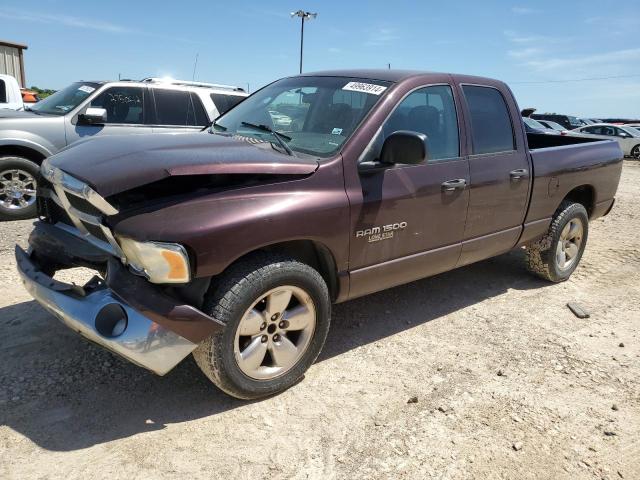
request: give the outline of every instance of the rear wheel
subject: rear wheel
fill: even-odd
[[[640,144],[635,146],[634,146],[632,150],[631,151],[631,157],[635,159],[640,160]]]
[[[209,314],[225,324],[225,328],[202,342],[194,352],[196,363],[213,383],[228,394],[241,399],[255,399],[281,392],[296,383],[317,357],[325,341],[330,321],[330,303],[327,286],[318,272],[307,265],[292,259],[276,255],[265,254],[251,257],[232,266],[212,287],[204,309]]]
[[[37,215],[36,194],[37,185],[36,180],[39,170],[39,166],[35,163],[25,158],[13,156],[0,157],[0,220],[18,220],[32,218]]]
[[[531,272],[551,282],[559,282],[567,280],[577,267],[585,248],[588,235],[588,214],[583,205],[567,201],[563,202],[555,214],[547,234],[539,240],[527,247],[527,266]]]

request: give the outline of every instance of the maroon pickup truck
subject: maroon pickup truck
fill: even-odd
[[[227,394],[246,399],[268,396],[287,388],[299,380],[319,354],[329,330],[331,305],[525,247],[528,269],[552,283],[566,280],[576,268],[586,245],[589,222],[611,211],[621,172],[623,156],[617,142],[572,137],[526,134],[514,96],[503,82],[479,77],[433,73],[358,70],[324,72],[281,79],[254,93],[199,134],[140,135],[91,139],[57,154],[43,164],[39,184],[39,219],[30,238],[28,253],[16,246],[17,267],[27,289],[47,310],[85,337],[162,376],[191,352],[204,373]],[[57,270],[81,266],[97,271],[85,286],[65,284],[53,278]]]

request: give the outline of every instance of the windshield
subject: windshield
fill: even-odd
[[[537,121],[529,117],[523,117],[524,122],[529,126],[534,129],[543,130],[548,129],[544,125]]]
[[[563,126],[555,122],[551,121],[545,121],[545,124],[549,126],[551,128],[555,130],[562,131],[566,130]]]
[[[217,119],[211,130],[213,132],[267,142],[278,145],[271,130],[281,134],[280,138],[293,151],[324,157],[334,155],[351,135],[364,117],[378,101],[391,83],[383,81],[342,77],[294,77],[278,81],[257,92]],[[268,127],[260,130],[254,126]]]
[[[63,115],[76,107],[101,85],[89,82],[76,82],[29,107],[29,109],[41,113],[57,115]]]
[[[621,130],[625,132],[634,137],[640,137],[640,131],[639,131],[634,128],[630,127],[621,128]]]

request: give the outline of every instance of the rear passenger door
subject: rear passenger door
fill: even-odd
[[[520,235],[528,203],[530,183],[530,170],[528,148],[525,143],[520,122],[514,122],[510,112],[518,112],[517,107],[508,91],[502,91],[492,86],[461,84],[460,88],[464,96],[468,138],[472,153],[469,157],[470,179],[469,206],[461,255],[459,265],[463,265],[508,251],[515,245]]]
[[[199,97],[192,92],[175,89],[151,88],[155,109],[155,114],[153,122],[153,132],[193,132],[198,131],[207,125],[209,122],[205,109]]]

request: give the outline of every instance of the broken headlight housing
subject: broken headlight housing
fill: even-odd
[[[118,242],[127,260],[128,265],[135,271],[143,275],[152,283],[156,284],[179,283],[186,283],[190,281],[190,266],[188,254],[182,245],[174,243],[150,242],[141,242],[125,237],[117,237]]]

